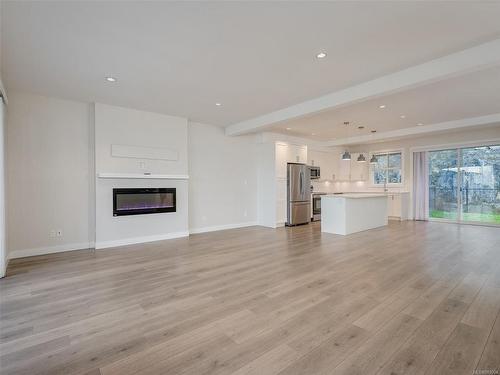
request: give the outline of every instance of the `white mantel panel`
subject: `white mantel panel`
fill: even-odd
[[[95,108],[96,172],[129,173],[173,174],[188,175],[187,126],[187,119],[183,118],[96,103]],[[116,154],[116,145],[122,145],[119,149],[120,153]],[[112,151],[114,146],[115,150],[115,157]],[[126,157],[128,153],[131,157]]]

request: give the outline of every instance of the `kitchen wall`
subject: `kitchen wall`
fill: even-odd
[[[223,128],[192,122],[189,126],[189,216],[189,222],[190,232],[193,233],[251,225],[255,225],[257,221],[257,148],[255,136],[227,137]]]
[[[8,141],[6,146],[7,162],[7,246],[10,257],[14,257],[84,248],[92,246],[93,236],[89,226],[90,210],[93,205],[91,194],[92,189],[90,176],[93,172],[89,157],[91,141],[90,137],[91,105],[84,103],[10,91],[9,96],[6,137]]]
[[[418,147],[432,147],[460,143],[490,141],[494,139],[500,140],[500,124],[479,129],[464,130],[456,132],[452,132],[398,140],[389,142],[384,142],[348,147],[352,153],[363,152],[367,158],[369,152],[402,150],[403,154],[403,182],[402,186],[396,187],[389,187],[389,191],[397,192],[404,191],[410,191],[412,186],[411,149]],[[337,192],[374,192],[383,191],[383,187],[378,187],[372,186],[368,179],[365,181],[336,181],[330,177],[332,173],[338,174],[340,155],[344,148],[333,148],[326,152],[322,149],[316,149],[309,147],[308,156],[308,164],[321,165],[321,180],[312,180],[314,191],[330,193]],[[350,163],[357,163],[353,159]]]
[[[124,173],[141,174],[145,173],[169,175],[188,175],[188,137],[187,120],[183,118],[119,107],[95,103],[95,144],[96,196],[96,248],[106,247],[186,236],[189,234],[188,213],[188,179],[152,179],[106,178],[98,177],[102,173]],[[112,188],[155,187],[176,188],[176,212],[147,215],[138,215],[113,217]],[[156,158],[149,159],[129,157],[117,157],[112,155],[112,145],[145,147],[155,149],[170,150],[173,154],[172,160],[164,160]]]
[[[390,190],[396,191],[400,190],[405,191],[410,191],[412,184],[411,166],[412,160],[412,149],[417,147],[430,148],[441,146],[446,147],[446,145],[473,142],[487,142],[495,139],[500,141],[500,123],[499,125],[477,129],[430,135],[422,137],[403,139],[395,141],[362,145],[349,148],[353,152],[372,152],[398,150],[403,150],[404,165],[403,169],[404,177],[403,186],[400,188],[391,188]],[[383,191],[383,187],[379,188],[371,186],[367,180],[362,182],[354,182],[348,183],[338,182],[334,184],[334,188],[338,191]]]

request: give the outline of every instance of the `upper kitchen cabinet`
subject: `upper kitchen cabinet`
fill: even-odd
[[[338,166],[337,153],[331,152],[311,150],[308,150],[308,160],[307,164],[311,166],[315,166],[320,167],[320,172],[321,174],[320,181],[325,180],[331,181],[335,180],[338,170]]]
[[[348,181],[350,180],[351,172],[351,162],[348,160],[342,160],[340,154],[337,154],[338,172],[336,176],[336,180],[339,181]]]
[[[351,155],[350,170],[350,180],[353,181],[363,181],[367,180],[368,176],[368,161],[362,162],[357,161],[358,158],[360,154],[358,153],[352,153]],[[367,157],[366,153],[364,157]]]
[[[307,146],[301,145],[288,144],[288,162],[301,163],[306,164],[308,155]]]
[[[342,155],[337,153],[336,156],[338,168],[338,172],[335,179],[337,181],[364,181],[368,179],[369,170],[368,167],[369,162],[358,162],[357,160],[360,154],[358,153],[351,153],[351,160],[342,160]]]
[[[286,169],[287,163],[300,163],[307,164],[307,146],[277,142],[275,146],[276,158],[276,178],[287,178]]]
[[[286,167],[288,160],[288,144],[276,143],[275,148],[275,158],[276,178],[286,178],[287,174],[287,170]]]

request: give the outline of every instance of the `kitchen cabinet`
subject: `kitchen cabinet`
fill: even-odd
[[[388,193],[388,217],[392,219],[403,220],[408,220],[409,200],[409,193],[403,192],[399,192],[397,193]]]
[[[288,144],[287,147],[287,162],[300,163],[307,164],[307,146],[296,145],[292,144]]]
[[[368,177],[368,162],[358,162],[357,159],[358,158],[360,154],[358,153],[353,153],[352,155],[351,153],[350,172],[350,180],[353,181],[365,181]]]
[[[288,144],[276,143],[275,148],[275,162],[276,174],[276,178],[282,178],[286,179],[287,175],[287,165],[289,157]]]
[[[335,165],[337,166],[335,176],[335,181],[366,181],[369,175],[368,162],[358,162],[357,159],[360,154],[358,153],[351,153],[351,160],[342,160],[341,154],[336,154],[336,161]]]
[[[337,153],[321,151],[309,150],[307,151],[308,159],[307,164],[311,166],[320,166],[321,175],[320,179],[315,181],[332,181],[336,179],[338,163]]]
[[[341,181],[348,181],[350,180],[351,168],[351,162],[348,160],[343,160],[341,159],[341,155],[339,153],[338,158],[338,173],[336,177],[336,180]]]
[[[285,223],[287,218],[287,206],[286,208],[287,200],[287,179],[277,179],[276,182],[276,223]]]
[[[276,178],[287,178],[287,163],[300,163],[307,164],[307,146],[305,146],[290,144],[277,142],[275,145],[275,152],[276,158],[275,162],[276,172]]]
[[[287,194],[286,196],[287,180],[287,163],[300,163],[307,164],[307,146],[293,144],[282,142],[265,142],[260,145],[259,162],[260,162],[259,171],[259,208],[259,224],[275,228],[282,225],[286,222],[287,215],[286,208]]]

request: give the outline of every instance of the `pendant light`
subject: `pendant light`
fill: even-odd
[[[351,155],[349,151],[347,149],[342,155],[342,160],[347,161],[351,160]],[[344,124],[344,125],[348,126],[349,125],[349,121],[345,121]],[[349,136],[349,129],[348,127],[347,135]]]
[[[347,151],[345,151],[342,155],[342,160],[347,161],[351,160],[351,154]]]
[[[362,153],[358,156],[357,161],[360,162],[366,162],[366,158],[365,157]]]
[[[375,155],[373,154],[371,158],[369,163],[372,164],[376,164],[378,161]]]

